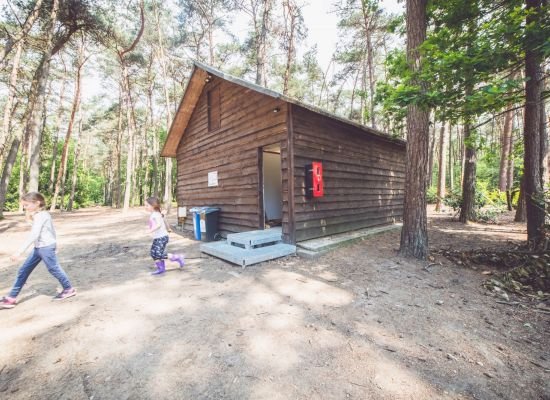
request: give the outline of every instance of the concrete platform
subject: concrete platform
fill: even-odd
[[[201,244],[200,249],[201,252],[217,257],[243,267],[269,260],[294,254],[296,253],[296,246],[283,243],[279,243],[263,247],[251,248],[246,249],[232,245],[224,241],[218,241]]]
[[[296,244],[297,248],[297,255],[306,258],[315,258],[320,256],[333,249],[341,247],[364,239],[370,236],[394,230],[400,230],[403,224],[399,223],[396,224],[367,228],[350,232],[299,242]]]

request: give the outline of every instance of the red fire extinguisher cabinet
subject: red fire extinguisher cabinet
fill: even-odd
[[[305,192],[307,198],[316,198],[324,196],[323,177],[323,171],[322,162],[316,161],[306,165],[305,168],[305,184],[306,194]]]

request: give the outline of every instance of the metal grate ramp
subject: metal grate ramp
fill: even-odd
[[[229,234],[226,241],[203,243],[200,247],[201,252],[211,255],[244,267],[261,262],[270,260],[294,254],[296,253],[296,246],[288,244],[282,243],[281,228],[270,228],[272,229],[245,232],[234,234]]]
[[[238,233],[230,234],[227,235],[227,243],[231,245],[249,249],[262,246],[273,243],[278,243],[282,241],[282,230],[280,227],[270,228],[271,229],[250,231]]]

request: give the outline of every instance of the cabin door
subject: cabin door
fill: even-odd
[[[281,159],[281,152],[279,144],[275,144],[264,147],[260,149],[261,170],[260,189],[260,205],[263,206],[260,217],[260,229],[266,229],[276,226],[281,226],[282,218],[282,182]]]

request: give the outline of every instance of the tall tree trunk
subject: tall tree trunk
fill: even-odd
[[[123,212],[127,212],[129,209],[132,190],[132,186],[134,163],[133,161],[135,148],[134,147],[136,129],[132,99],[131,98],[131,90],[126,59],[126,55],[132,52],[135,48],[140,40],[145,28],[144,7],[144,1],[140,0],[140,28],[136,36],[131,44],[128,48],[118,51],[119,64],[121,69],[121,85],[122,95],[126,104],[126,110],[128,137],[128,150],[126,168],[126,177]]]
[[[514,221],[517,222],[526,222],[527,218],[526,210],[525,189],[525,180],[523,175],[520,182],[520,187],[519,194],[516,211]]]
[[[509,162],[511,157],[511,143],[512,129],[513,111],[510,110],[505,113],[503,130],[501,144],[501,152],[499,174],[499,191],[506,191],[509,186],[508,179],[509,174],[508,171]]]
[[[435,211],[441,211],[442,205],[442,200],[446,195],[445,191],[446,173],[446,159],[445,126],[446,122],[442,120],[442,124],[440,129],[439,148],[439,158],[438,162],[439,166],[438,174],[437,197]]]
[[[448,159],[449,165],[449,188],[452,192],[454,189],[454,165],[453,156],[452,135],[452,126],[449,126],[449,149],[448,153],[449,157]]]
[[[53,133],[52,154],[51,168],[50,173],[50,177],[49,192],[53,193],[54,189],[56,165],[58,149],[59,133],[64,112],[64,96],[66,84],[66,76],[67,72],[66,67],[63,61],[64,68],[60,93],[58,109],[57,111],[56,126]]]
[[[76,138],[74,145],[74,150],[73,167],[71,183],[71,190],[67,207],[67,211],[72,211],[73,207],[77,181],[78,175],[79,155],[80,155],[82,135],[82,118],[83,120],[82,112],[81,101],[79,104],[78,117],[79,115],[78,124],[78,135]]]
[[[6,95],[6,101],[4,111],[2,131],[0,135],[0,166],[2,165],[5,152],[5,148],[10,138],[11,119],[13,114],[12,108],[18,77],[19,67],[23,46],[23,42],[19,41],[15,54],[12,61],[12,68],[8,87],[8,91]]]
[[[13,167],[15,163],[21,140],[19,136],[16,136],[13,140],[11,145],[10,150],[6,159],[0,180],[0,218],[3,218],[3,210],[5,205],[6,197],[12,172]]]
[[[544,158],[543,151],[541,147],[543,130],[541,110],[543,106],[542,94],[544,87],[542,66],[543,58],[541,49],[545,38],[539,37],[531,31],[527,29],[525,47],[525,74],[526,78],[525,89],[524,136],[524,168],[526,211],[527,215],[527,226],[528,242],[535,247],[539,246],[544,236],[544,229],[545,211],[543,199],[543,172],[541,168],[541,164]],[[539,24],[542,17],[542,0],[526,0],[526,10],[531,12],[526,16],[526,24],[530,26]]]
[[[61,156],[60,164],[58,172],[54,191],[50,208],[51,211],[54,211],[57,205],[58,196],[60,192],[64,192],[66,171],[68,154],[70,141],[75,119],[76,112],[79,107],[81,99],[81,82],[82,78],[81,73],[82,68],[85,62],[84,53],[84,43],[82,38],[81,46],[80,44],[76,73],[75,84],[75,92],[71,112]],[[61,199],[61,204],[63,204],[63,195]]]
[[[374,96],[375,88],[373,52],[374,52],[372,43],[373,17],[369,12],[366,1],[361,1],[364,27],[365,31],[364,32],[366,40],[366,57],[368,73],[369,89],[369,114],[371,126],[376,129],[376,120],[374,110]]]
[[[362,94],[360,97],[360,118],[359,120],[361,124],[365,125],[366,117],[365,113],[366,105],[365,106],[366,100],[364,95],[367,91],[367,68],[365,60],[366,56],[366,51],[363,52],[361,59],[362,60],[361,65],[361,88]],[[328,105],[328,98],[327,103]]]
[[[53,40],[59,5],[59,0],[53,0],[53,3],[48,26],[46,33],[45,47],[40,64],[37,70],[36,79],[36,90],[34,106],[31,110],[27,124],[26,130],[30,139],[30,162],[29,185],[29,191],[38,191],[40,163],[40,150],[42,142],[42,131],[40,128],[41,117],[45,106],[46,85],[49,77],[50,67],[50,63],[53,52]]]
[[[426,183],[428,188],[433,186],[433,172],[434,158],[434,154],[436,139],[436,125],[434,121],[433,127],[429,135],[428,139],[429,143],[428,166],[428,171],[426,177],[427,182]]]
[[[462,189],[462,201],[459,219],[460,222],[464,223],[475,220],[475,201],[477,154],[477,142],[476,132],[472,130],[472,121],[471,117],[468,113],[468,105],[464,105],[464,111],[465,115],[464,120],[464,163]],[[473,92],[473,80],[472,82],[473,71],[472,67],[468,65],[465,71],[465,82],[464,95],[467,103]],[[467,28],[467,35],[473,40],[475,35],[474,27],[471,21]]]
[[[464,128],[464,144],[465,148],[463,181],[462,190],[462,202],[459,220],[460,222],[465,223],[475,220],[475,195],[476,173],[477,158],[476,153],[476,140],[474,134],[471,133],[471,125],[470,121],[465,121]],[[467,95],[468,97],[471,93],[471,91]]]
[[[127,68],[124,62],[122,65],[123,93],[125,98],[128,141],[128,147],[126,163],[126,172],[125,187],[123,208],[123,212],[128,212],[130,205],[130,201],[132,194],[132,184],[134,177],[134,165],[135,139],[135,133],[136,129],[135,125],[135,121],[133,117],[133,103],[131,98],[130,89],[131,91]]]
[[[271,11],[273,3],[273,0],[263,0],[262,16],[260,26],[258,26],[256,37],[256,79],[255,83],[262,86],[266,86],[266,75],[267,53],[267,38],[269,27],[271,20]]]
[[[168,87],[167,65],[165,52],[164,51],[164,43],[158,14],[158,10],[155,6],[155,13],[157,20],[157,29],[159,52],[159,56],[163,78],[163,85],[166,107],[166,129],[169,129],[172,121],[172,117]],[[164,194],[163,198],[164,202],[164,207],[166,214],[170,213],[172,201],[172,159],[166,156],[165,161],[165,179]]]
[[[429,133],[429,110],[422,109],[416,104],[412,104],[408,106],[407,119],[407,141],[405,191],[403,214],[403,224],[400,243],[400,254],[407,257],[411,256],[420,259],[425,259],[428,254],[428,241],[426,203],[426,178],[428,157]],[[418,48],[424,41],[426,37],[427,19],[426,12],[427,0],[406,0],[407,49],[407,60],[409,67],[416,76],[422,71],[422,57]],[[422,92],[426,92],[426,83],[414,78],[412,83],[421,87]]]
[[[117,208],[120,208],[122,203],[122,198],[121,194],[122,190],[122,147],[123,131],[122,118],[123,102],[122,85],[119,85],[119,99],[118,120],[118,124],[117,139],[115,147],[115,151],[116,169],[115,167],[116,175],[115,204],[113,205]]]
[[[288,95],[290,77],[295,53],[295,35],[297,19],[296,9],[298,5],[292,0],[283,0],[283,10],[285,22],[286,35],[285,46],[287,46],[286,61],[285,70],[283,76],[283,94]]]

